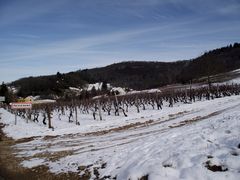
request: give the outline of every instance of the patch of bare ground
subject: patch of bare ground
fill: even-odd
[[[140,178],[137,179],[139,180],[148,180],[148,178],[149,180],[148,175],[145,175]]]
[[[85,133],[69,134],[61,136],[46,136],[42,139],[47,140],[48,140],[60,137],[65,138],[70,138],[84,136],[97,136],[104,135],[109,133],[116,132],[124,131],[129,129],[133,129],[141,127],[143,127],[151,125],[154,121],[152,120],[147,120],[149,121],[141,122],[132,123],[122,126],[105,130],[102,130],[93,132]]]
[[[171,118],[171,117],[175,117],[181,115],[188,113],[188,111],[184,111],[176,113],[167,115]]]
[[[205,163],[205,167],[209,170],[214,172],[218,172],[216,171],[221,172],[228,171],[228,168],[223,165],[216,165],[212,164],[210,160],[209,160]]]
[[[46,136],[44,136],[43,140],[49,140],[60,137],[59,135],[54,136],[48,135]]]
[[[148,180],[148,178],[149,180],[148,175],[145,175],[137,179],[140,180]],[[131,178],[127,179],[130,180],[131,180]]]
[[[173,128],[179,127],[189,124],[191,124],[198,121],[204,120],[210,118],[214,116],[216,116],[224,112],[225,111],[226,111],[232,108],[233,107],[229,107],[218,111],[216,111],[205,116],[198,116],[191,119],[182,121],[178,124],[170,126],[168,127]],[[238,105],[240,105],[239,103]]]
[[[149,125],[154,122],[153,120],[149,120],[144,122],[139,122],[133,123],[126,125],[114,128],[107,130],[92,132],[84,134],[86,136],[95,136],[102,135],[112,132],[117,132],[124,131],[130,129],[132,129],[140,127],[144,127]]]
[[[175,128],[183,126],[189,124],[191,124],[198,121],[210,118],[211,117],[215,116],[221,113],[220,111],[216,111],[218,112],[214,112],[209,114],[205,116],[198,116],[191,119],[182,121],[178,124],[174,125],[170,125],[169,127],[171,128]]]
[[[81,178],[85,178],[89,179],[91,178],[95,180],[115,180],[117,179],[116,175],[115,177],[110,176],[106,176],[106,175],[102,177],[100,177],[99,169],[104,169],[106,167],[106,163],[101,164],[99,167],[93,167],[93,164],[91,164],[87,166],[79,166],[77,170],[78,170],[79,174],[81,174]],[[91,172],[93,172],[94,177],[91,177]]]
[[[147,126],[155,125],[165,123],[165,122],[173,120],[190,112],[191,111],[184,111],[173,114],[169,114],[169,118],[165,120],[161,121],[160,118],[158,121],[150,120],[144,122],[140,122],[132,123],[122,126],[105,130],[102,130],[93,132],[85,133],[69,134],[61,136],[46,136],[42,139],[47,140],[48,140],[60,137],[63,138],[71,138],[85,136],[98,136],[103,135],[114,132],[119,132],[127,130],[129,130],[146,127]]]
[[[16,141],[8,137],[7,138],[1,129],[5,126],[2,124],[0,124],[0,179],[9,180],[28,180],[32,179],[37,180],[64,180],[68,179],[79,180],[77,179],[86,180],[90,178],[83,178],[76,173],[71,172],[65,173],[55,174],[50,172],[48,167],[43,165],[32,168],[25,168],[20,165],[21,162],[26,159],[16,157],[13,155],[17,152],[11,147],[14,145],[21,142],[26,142],[30,141],[31,138],[25,138],[21,140]],[[66,154],[62,152],[59,152],[54,156],[52,158],[61,156],[66,155]]]
[[[38,153],[30,157],[29,159],[36,158],[43,158],[48,160],[52,162],[58,161],[61,158],[71,155],[73,155],[74,151],[73,150],[69,150],[67,151],[63,151],[51,152],[51,153],[47,151],[46,152]]]
[[[39,136],[31,136],[33,137],[23,138],[16,140],[15,141],[16,144],[21,143],[29,142],[34,140],[35,139],[41,137]]]

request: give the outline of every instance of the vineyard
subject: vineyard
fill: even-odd
[[[238,159],[240,152],[239,136],[240,86],[236,84],[230,85],[221,85],[203,86],[199,88],[192,86],[154,93],[144,92],[135,94],[106,96],[83,100],[72,99],[68,101],[59,101],[47,104],[33,104],[32,109],[23,111],[10,109],[10,107],[5,107],[8,111],[0,109],[2,116],[1,122],[6,125],[2,130],[6,135],[15,139],[13,149],[22,171],[31,171],[37,177],[45,176],[51,179],[118,179],[126,179],[137,180],[141,178],[150,179],[219,179],[223,176],[233,180],[238,179],[239,173],[239,166]],[[16,112],[18,120],[15,125],[14,121]],[[5,155],[0,157],[6,162]],[[3,163],[0,167],[5,167]]]
[[[184,1],[172,0],[168,1],[158,0],[100,0],[40,0],[0,0],[0,42],[0,69],[0,180],[240,180],[240,0]]]
[[[191,87],[180,90],[175,90],[152,93],[143,92],[143,93],[131,94],[119,96],[103,96],[95,98],[83,100],[72,99],[68,101],[57,101],[56,103],[44,104],[33,104],[33,108],[30,110],[12,110],[8,107],[6,107],[11,113],[15,113],[27,122],[31,121],[49,128],[53,130],[57,127],[59,121],[76,125],[77,126],[81,126],[85,124],[89,124],[88,121],[94,124],[94,121],[108,121],[121,118],[129,119],[126,117],[140,116],[146,112],[149,114],[160,111],[164,108],[170,108],[174,106],[181,106],[181,104],[193,103],[197,101],[209,100],[234,95],[238,95],[240,92],[240,85],[233,84],[231,85],[223,85],[207,86],[199,88],[193,88]]]

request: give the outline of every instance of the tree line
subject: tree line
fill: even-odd
[[[234,43],[234,44],[207,52],[195,59],[172,62],[148,62],[132,61],[113,64],[102,68],[86,69],[68,73],[58,73],[54,75],[48,76],[31,77],[25,78],[12,82],[12,85],[19,88],[18,96],[39,95],[47,95],[52,94],[62,96],[67,88],[71,86],[81,88],[88,83],[105,82],[117,87],[125,87],[137,90],[156,88],[169,84],[176,83],[187,83],[190,81],[198,82],[199,78],[226,72],[240,68],[240,43]]]

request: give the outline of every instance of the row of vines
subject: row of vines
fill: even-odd
[[[240,85],[233,84],[231,85],[221,85],[197,88],[191,88],[179,90],[175,90],[163,92],[151,93],[146,93],[131,94],[119,96],[103,96],[99,98],[82,100],[72,99],[69,101],[60,101],[60,100],[55,103],[47,104],[33,104],[33,108],[30,110],[21,110],[15,111],[11,110],[9,106],[4,107],[8,110],[13,113],[17,113],[17,117],[18,116],[28,121],[32,121],[38,123],[42,123],[50,128],[54,129],[51,122],[53,114],[56,114],[59,121],[64,120],[77,125],[81,125],[81,115],[86,114],[90,116],[95,120],[103,120],[107,116],[120,116],[127,117],[130,113],[134,112],[139,113],[146,110],[158,110],[160,111],[164,108],[171,108],[176,104],[180,105],[186,103],[193,103],[197,101],[209,100],[222,97],[240,94]]]

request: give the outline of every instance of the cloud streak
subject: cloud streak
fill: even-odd
[[[94,67],[118,61],[127,60],[165,60],[188,59],[199,55],[204,51],[226,45],[235,42],[240,41],[240,2],[233,0],[213,1],[201,0],[192,1],[190,0],[170,0],[166,1],[154,0],[147,1],[143,0],[130,1],[124,0],[95,0],[91,1],[85,0],[57,0],[49,1],[45,0],[39,1],[26,0],[20,1],[15,0],[11,1],[2,2],[0,9],[0,77],[4,80],[17,78],[17,76],[9,74],[7,70],[11,68],[15,70],[23,68],[24,70],[18,70],[19,76],[26,75],[23,71],[30,75],[34,74],[48,73],[43,69],[48,65],[48,72],[56,70],[57,65],[60,71],[73,68]],[[28,69],[24,69],[24,67],[33,67]]]
[[[46,57],[50,55],[73,54],[92,53],[97,52],[93,50],[95,46],[102,46],[121,43],[126,44],[132,43],[135,44],[141,44],[146,43],[146,44],[169,41],[179,39],[185,39],[197,36],[208,35],[224,32],[228,32],[234,30],[240,30],[240,26],[232,27],[224,27],[216,29],[215,28],[207,27],[210,28],[204,31],[201,29],[193,31],[194,30],[186,28],[186,26],[192,26],[196,21],[193,22],[189,21],[190,22],[185,22],[169,24],[164,26],[160,26],[147,28],[141,28],[115,32],[104,34],[97,35],[92,37],[78,38],[48,43],[49,44],[38,45],[30,48],[26,50],[21,50],[21,47],[16,54],[11,53],[6,55],[4,59],[0,60],[1,63],[7,63],[16,61],[21,60],[34,60],[34,58]],[[160,36],[156,38],[155,36],[151,36],[147,38],[143,37],[149,34],[162,34],[166,36]],[[179,28],[185,25],[185,29],[181,29]],[[141,47],[139,50],[141,51]]]

